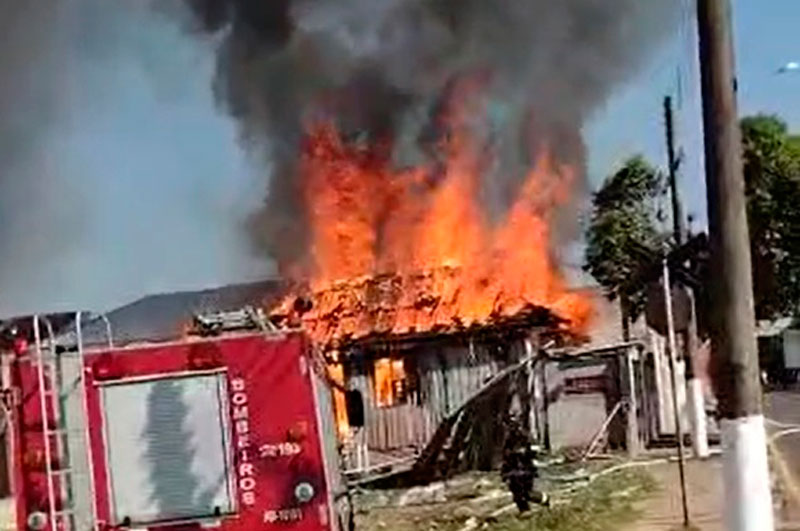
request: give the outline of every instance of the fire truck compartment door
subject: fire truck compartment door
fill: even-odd
[[[231,513],[234,509],[234,496],[231,475],[230,433],[227,416],[226,383],[224,375],[215,374],[104,385],[102,389],[107,459],[112,516],[115,524],[124,523],[127,517],[133,525],[176,520],[207,518]]]

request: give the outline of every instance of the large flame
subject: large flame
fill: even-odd
[[[375,331],[394,333],[430,330],[458,323],[460,327],[484,323],[498,316],[511,315],[533,306],[546,308],[580,329],[590,315],[590,305],[584,298],[567,290],[550,252],[550,223],[553,212],[568,199],[574,176],[573,168],[555,163],[545,147],[519,189],[515,201],[500,222],[492,223],[480,198],[480,177],[488,160],[467,134],[453,130],[439,148],[443,156],[436,164],[399,171],[391,168],[387,146],[346,141],[331,123],[316,123],[310,128],[302,151],[301,181],[310,229],[311,251],[304,269],[312,290],[314,308],[302,319],[313,339],[327,343],[339,336],[357,337]],[[291,314],[293,299],[287,299],[278,313]],[[327,316],[332,322],[319,325]]]
[[[312,292],[312,309],[302,314],[302,323],[314,340],[326,344],[341,337],[356,338],[375,332],[394,334],[479,325],[535,307],[546,308],[576,329],[583,327],[590,313],[590,304],[580,296],[567,290],[550,250],[550,225],[554,211],[568,200],[575,174],[573,168],[554,162],[547,147],[540,149],[534,163],[519,188],[514,202],[500,220],[492,220],[482,199],[481,178],[493,161],[485,143],[473,135],[474,117],[484,115],[482,92],[489,78],[483,72],[453,84],[438,116],[439,143],[432,147],[430,164],[398,171],[391,165],[392,141],[363,142],[345,140],[332,123],[315,121],[308,129],[299,163],[301,187],[311,239],[307,262],[298,265]],[[292,315],[294,298],[287,298],[276,313]]]
[[[285,299],[272,314],[298,321],[316,343],[335,352],[340,343],[376,334],[397,335],[433,332],[448,332],[477,326],[502,325],[545,309],[579,332],[586,324],[591,312],[589,300],[567,289],[550,252],[550,225],[554,211],[568,199],[575,174],[571,167],[555,163],[547,148],[542,149],[517,192],[515,201],[499,221],[492,221],[481,199],[481,177],[491,159],[463,126],[468,108],[460,105],[445,111],[447,135],[437,148],[438,160],[425,166],[395,171],[389,160],[391,142],[371,144],[346,140],[331,123],[317,122],[309,128],[300,158],[300,181],[310,233],[310,251],[304,264],[289,264],[290,270],[300,271],[311,292],[311,305],[298,303],[297,293]],[[395,374],[403,375],[402,367],[385,358],[376,364],[376,397],[382,405],[395,403]],[[342,438],[349,432],[343,393],[336,391],[337,427]],[[341,364],[332,364],[330,377],[341,382]]]

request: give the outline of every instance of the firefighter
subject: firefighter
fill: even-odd
[[[530,509],[530,503],[534,502],[549,507],[551,502],[547,494],[534,490],[534,480],[537,476],[534,460],[535,454],[530,437],[525,432],[517,419],[511,418],[507,424],[507,435],[503,453],[502,476],[511,491],[514,501],[520,512],[525,513]]]

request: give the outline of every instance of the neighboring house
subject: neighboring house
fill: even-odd
[[[274,304],[283,292],[283,283],[276,280],[267,280],[258,282],[238,284],[203,290],[150,295],[106,313],[111,326],[114,343],[118,345],[141,342],[160,342],[182,337],[196,314],[211,313],[237,310],[247,306],[259,307]],[[99,344],[106,341],[106,325],[101,319],[88,317],[82,328],[84,344]],[[74,334],[74,327],[69,327],[64,332],[65,336]]]
[[[640,342],[644,345],[637,375],[641,380],[641,398],[643,411],[640,415],[640,421],[644,426],[646,440],[655,440],[667,436],[673,436],[676,432],[671,382],[671,372],[666,338],[648,326],[642,315],[630,327],[631,341]],[[596,349],[623,343],[621,312],[619,300],[609,301],[600,287],[595,285],[581,289],[592,299],[595,309],[595,318],[590,324],[587,334],[590,339],[590,345]],[[702,381],[707,408],[716,402],[711,380],[710,367],[710,344],[706,341],[698,345],[693,358],[694,375]],[[676,358],[675,370],[678,387],[677,399],[684,427],[689,425],[686,397],[686,367],[683,358],[680,335],[677,339],[679,352]],[[711,432],[716,429],[712,425]]]
[[[760,368],[767,372],[770,382],[777,384],[787,384],[796,383],[800,374],[800,321],[794,318],[789,317],[768,321],[759,321],[757,328]]]

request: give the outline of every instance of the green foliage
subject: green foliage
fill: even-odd
[[[587,232],[587,245],[585,253],[585,270],[590,273],[605,290],[610,299],[621,298],[626,319],[635,319],[643,310],[645,298],[645,283],[639,278],[647,264],[643,263],[643,256],[651,255],[658,252],[659,238],[654,200],[662,192],[662,179],[660,174],[640,156],[628,160],[617,172],[608,177],[600,190],[594,194],[591,222]]]
[[[755,303],[758,319],[768,319],[783,315],[798,315],[800,310],[800,136],[791,135],[785,122],[776,116],[759,115],[745,118],[741,121],[744,169],[753,269]],[[661,178],[657,171],[640,157],[635,157],[607,179],[601,190],[594,195],[591,223],[587,233],[585,268],[604,288],[610,298],[621,297],[628,318],[636,318],[643,308],[645,284],[639,276],[645,266],[642,257],[659,249],[659,237],[653,200],[661,191]]]
[[[641,469],[626,469],[613,472],[597,477],[589,484],[566,486],[559,484],[557,489],[543,489],[554,498],[552,507],[546,508],[535,505],[529,513],[519,515],[504,486],[495,475],[489,490],[481,490],[478,498],[452,497],[448,494],[446,503],[403,507],[389,506],[369,508],[362,498],[357,503],[357,529],[404,531],[420,530],[458,531],[464,529],[468,520],[474,520],[478,528],[490,531],[612,531],[624,528],[635,521],[642,513],[636,506],[659,487],[651,475]],[[496,487],[507,495],[497,497]],[[543,480],[537,480],[536,488],[542,488]],[[374,494],[385,497],[385,492]],[[505,511],[497,511],[505,507]]]
[[[639,469],[614,473],[598,479],[590,484],[571,493],[567,499],[557,500],[553,507],[546,509],[538,508],[526,515],[510,515],[489,525],[487,529],[493,531],[574,531],[611,531],[623,528],[635,521],[641,515],[634,505],[657,488],[653,478]]]
[[[756,311],[759,318],[772,318],[776,316],[797,314],[800,297],[800,138],[790,135],[786,125],[779,117],[760,115],[743,119],[741,123],[743,139],[743,154],[754,279]]]

